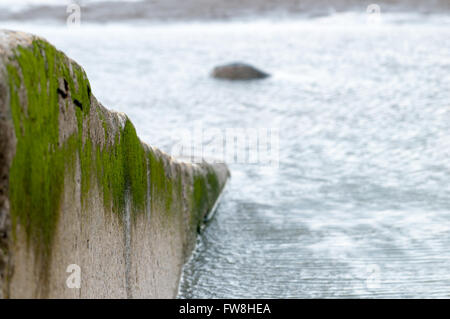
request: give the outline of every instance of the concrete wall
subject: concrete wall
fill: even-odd
[[[0,278],[1,282],[0,297],[9,298],[173,298],[176,294],[182,267],[194,247],[196,235],[205,215],[211,210],[223,189],[229,174],[225,165],[193,164],[179,162],[166,154],[141,142],[126,115],[105,109],[95,98],[83,69],[43,39],[27,34],[0,30]],[[81,267],[81,288],[68,288],[66,281],[71,274],[65,271],[71,263]]]

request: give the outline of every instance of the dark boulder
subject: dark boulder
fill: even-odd
[[[220,79],[235,80],[246,80],[263,79],[269,77],[270,75],[250,65],[242,63],[234,63],[215,67],[211,74],[212,77]]]

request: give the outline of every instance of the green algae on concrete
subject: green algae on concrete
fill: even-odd
[[[116,135],[113,145],[105,145],[102,150],[98,145],[95,154],[90,154],[96,158],[90,162],[95,163],[96,167],[97,180],[102,188],[104,197],[104,203],[107,208],[112,208],[115,212],[119,213],[123,212],[125,203],[125,192],[129,190],[134,213],[144,210],[146,206],[147,184],[147,160],[145,150],[137,136],[135,129],[131,122],[127,119],[121,132]]]
[[[192,199],[193,213],[191,216],[191,227],[199,227],[203,221],[203,219],[206,215],[214,206],[222,190],[219,183],[218,179],[215,173],[210,170],[205,174],[198,174],[194,175],[193,179],[193,190]]]
[[[6,111],[5,124],[2,128],[11,138],[7,148],[5,189],[8,202],[6,214],[11,220],[7,252],[12,254],[11,273],[2,283],[8,296],[48,297],[53,296],[76,296],[59,285],[65,262],[76,262],[73,258],[80,258],[81,266],[94,271],[83,276],[88,281],[98,277],[96,271],[110,265],[115,267],[111,275],[116,280],[115,287],[120,290],[125,281],[127,294],[132,281],[129,270],[146,273],[150,270],[163,275],[141,280],[157,286],[144,291],[169,291],[177,281],[181,264],[195,245],[195,231],[213,206],[229,175],[225,165],[193,164],[179,162],[166,154],[141,142],[137,136],[135,128],[125,115],[105,109],[91,93],[91,86],[83,69],[47,42],[37,37],[16,32],[0,31],[0,68],[2,96],[6,96],[0,107]],[[99,247],[107,253],[98,259],[92,259],[92,254]],[[148,256],[158,261],[155,265],[148,265]],[[96,240],[94,246],[84,244],[90,239]],[[166,276],[168,265],[171,270],[172,278]],[[95,289],[87,288],[91,296]],[[124,264],[127,270],[121,273]]]
[[[10,63],[7,67],[9,78],[11,110],[17,139],[16,152],[10,169],[9,186],[11,213],[13,224],[20,222],[28,235],[28,240],[33,237],[33,242],[40,243],[37,247],[45,249],[39,253],[47,254],[48,250],[57,221],[57,217],[64,185],[65,160],[69,152],[66,147],[59,146],[59,129],[58,125],[59,107],[57,93],[58,82],[56,64],[56,49],[42,41],[35,41],[30,48],[17,48],[16,61],[18,65]],[[19,97],[19,91],[22,87],[26,93],[25,101],[21,101]]]
[[[16,152],[12,164],[9,177],[11,214],[15,226],[18,222],[25,230],[28,242],[32,241],[40,254],[48,255],[59,213],[64,185],[65,174],[75,168],[75,158],[79,159],[81,174],[81,193],[82,201],[87,198],[95,176],[103,190],[105,207],[118,213],[122,212],[125,204],[125,190],[129,188],[134,212],[142,211],[146,203],[147,178],[146,151],[137,136],[134,128],[128,118],[111,143],[104,141],[103,146],[94,143],[90,137],[90,121],[89,114],[91,106],[90,85],[83,70],[44,40],[34,40],[30,47],[19,47],[7,67],[9,79],[11,109],[17,141]],[[61,143],[59,125],[60,99],[70,99],[61,105],[75,108],[78,130]],[[103,119],[104,131],[110,130],[109,125]],[[21,90],[26,93],[24,97],[20,94]]]
[[[149,158],[150,176],[151,179],[150,192],[152,200],[152,208],[154,209],[158,206],[162,206],[166,212],[170,212],[172,204],[173,198],[173,181],[171,177],[166,176],[165,168],[163,159],[159,157],[150,149],[147,154]],[[164,194],[164,196],[160,196],[160,194]]]
[[[66,178],[71,178],[75,182],[75,174],[79,169],[80,175],[79,185],[82,211],[89,211],[90,195],[96,185],[101,193],[105,211],[123,215],[128,196],[133,216],[148,211],[159,211],[172,218],[175,213],[189,209],[190,229],[196,229],[205,215],[213,206],[221,190],[217,177],[212,169],[194,165],[185,171],[180,163],[173,162],[168,156],[141,143],[131,122],[127,117],[111,113],[99,105],[91,94],[91,86],[83,69],[43,39],[34,38],[30,45],[16,47],[6,66],[9,84],[11,113],[17,143],[9,174],[9,196],[13,235],[18,225],[25,231],[27,242],[34,248],[40,264],[40,277],[45,280],[50,262],[51,250],[61,208]]]

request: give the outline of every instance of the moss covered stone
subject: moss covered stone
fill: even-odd
[[[52,246],[62,202],[66,179],[73,180],[78,169],[81,179],[79,183],[82,209],[87,212],[94,186],[101,192],[105,211],[121,214],[125,211],[125,205],[130,202],[133,216],[149,210],[166,213],[169,217],[176,213],[190,209],[189,215],[192,229],[197,228],[206,214],[213,206],[223,187],[224,180],[220,184],[213,169],[207,165],[200,165],[186,170],[178,163],[173,163],[168,156],[141,143],[132,122],[102,108],[91,94],[91,86],[83,69],[43,39],[34,38],[30,45],[15,48],[6,65],[8,75],[11,111],[17,143],[9,174],[10,213],[14,232],[19,224],[25,231],[28,243],[33,246],[40,261],[42,277],[47,276]]]
[[[59,145],[59,129],[58,124],[59,108],[57,92],[58,82],[58,70],[56,66],[60,57],[54,48],[42,41],[35,41],[30,48],[17,48],[15,61],[7,66],[10,84],[10,103],[17,141],[16,152],[10,171],[9,184],[11,214],[14,225],[19,221],[33,241],[39,243],[38,248],[48,248],[40,253],[47,253],[57,221],[57,216],[64,187],[64,176],[67,159],[73,152],[68,145]],[[19,92],[22,88],[26,94],[24,102],[19,99]]]
[[[42,40],[35,40],[30,47],[18,47],[7,68],[9,79],[11,109],[17,140],[16,152],[10,171],[10,191],[11,213],[14,225],[20,223],[25,229],[29,241],[32,240],[39,253],[47,255],[51,246],[53,235],[58,218],[64,186],[64,178],[69,170],[73,172],[75,161],[78,157],[81,173],[81,194],[83,203],[87,198],[95,179],[102,188],[105,207],[121,214],[124,208],[126,190],[130,194],[134,212],[142,211],[146,206],[147,182],[147,153],[139,139],[131,122],[127,119],[124,126],[120,128],[112,142],[108,142],[107,138],[101,143],[94,143],[90,136],[91,132],[90,125],[91,100],[90,85],[83,70],[48,43]],[[77,120],[77,131],[64,141],[60,142],[60,105],[74,107]],[[106,122],[101,109],[95,110],[106,132],[112,131],[111,124]],[[68,102],[60,103],[61,99],[68,99]]]

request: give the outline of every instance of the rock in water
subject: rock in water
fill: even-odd
[[[212,73],[212,77],[220,79],[235,80],[246,80],[263,79],[269,77],[270,75],[250,65],[242,63],[234,63],[215,67]]]

